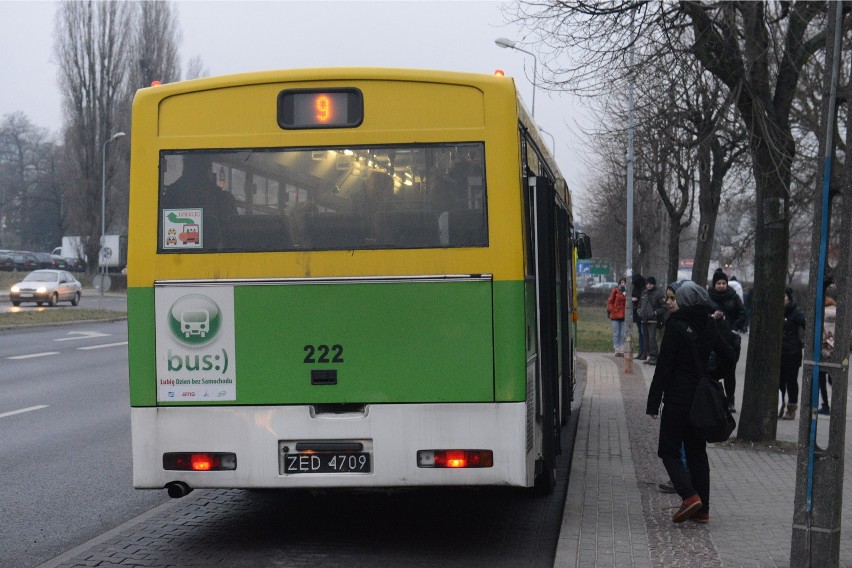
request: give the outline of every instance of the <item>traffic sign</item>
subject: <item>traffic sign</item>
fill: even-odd
[[[111,280],[109,276],[103,273],[100,273],[94,276],[93,283],[95,289],[102,292],[106,292],[110,290],[111,286]]]
[[[582,275],[608,275],[612,273],[610,261],[603,259],[585,260],[577,262],[577,274]]]

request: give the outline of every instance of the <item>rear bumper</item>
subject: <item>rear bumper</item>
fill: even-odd
[[[163,488],[167,483],[181,481],[193,488],[402,487],[433,485],[505,485],[527,487],[532,485],[534,460],[526,454],[526,403],[494,404],[394,404],[368,405],[363,413],[316,414],[310,406],[251,406],[131,408],[132,427],[134,487],[141,489]],[[368,473],[281,474],[280,441],[367,440],[371,449],[372,472]],[[432,449],[487,449],[493,451],[494,467],[471,469],[438,469],[417,467],[417,451]],[[167,471],[162,468],[165,452],[234,452],[237,456],[237,470],[211,472]]]

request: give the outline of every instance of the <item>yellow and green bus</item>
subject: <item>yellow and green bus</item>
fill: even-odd
[[[512,78],[475,74],[395,69],[354,68],[269,71],[188,81],[139,90],[133,105],[128,271],[128,320],[134,487],[163,488],[177,498],[196,488],[398,487],[436,485],[499,485],[553,489],[555,462],[574,387],[574,261],[587,252],[588,239],[574,232],[569,191],[520,100]]]

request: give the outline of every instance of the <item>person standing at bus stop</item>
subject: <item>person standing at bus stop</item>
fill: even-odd
[[[658,354],[657,331],[661,328],[667,311],[664,293],[657,288],[656,280],[652,275],[646,278],[646,285],[639,302],[639,317],[644,327],[647,358],[644,364],[656,365]]]
[[[718,359],[723,361],[732,356],[730,349],[721,337],[715,322],[710,316],[709,297],[705,289],[691,281],[685,281],[676,289],[673,309],[666,325],[659,352],[659,357],[647,399],[646,413],[654,419],[660,418],[658,453],[677,493],[683,502],[671,520],[676,523],[691,520],[702,523],[709,522],[709,505],[710,475],[706,444],[693,429],[689,420],[689,415],[699,379],[706,374],[711,351],[715,351]],[[684,466],[681,454],[681,447],[685,452],[688,471]]]
[[[803,360],[803,343],[799,332],[807,327],[804,314],[795,301],[792,288],[788,287],[785,289],[784,306],[784,318],[781,345],[781,354],[779,384],[781,403],[779,418],[786,420],[795,420],[799,396],[798,376]]]
[[[621,278],[617,287],[613,288],[607,304],[607,312],[612,323],[613,333],[613,346],[616,357],[624,357],[625,325],[626,291],[626,278]]]
[[[824,303],[823,331],[822,335],[821,352],[821,360],[829,363],[834,356],[835,350],[836,314],[836,302],[833,297],[826,295]],[[821,370],[819,373],[819,389],[822,402],[817,414],[826,415],[830,415],[830,400],[827,388],[827,384],[832,384],[832,379],[828,372]],[[831,282],[829,286],[834,285]]]
[[[712,317],[716,319],[723,337],[733,349],[736,356],[734,361],[726,366],[719,366],[714,373],[714,378],[723,381],[728,406],[731,413],[736,413],[735,401],[736,383],[736,366],[741,354],[741,338],[739,334],[745,326],[746,315],[743,303],[733,288],[728,285],[728,277],[721,268],[717,268],[712,279],[712,284],[708,291],[713,311]]]

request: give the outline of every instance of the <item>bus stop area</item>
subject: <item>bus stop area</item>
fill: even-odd
[[[681,503],[678,495],[661,492],[658,485],[669,480],[656,451],[660,423],[645,414],[647,395],[655,367],[633,360],[633,373],[624,374],[624,360],[608,354],[580,353],[586,365],[585,380],[576,393],[579,415],[569,480],[554,566],[559,567],[578,566],[735,566],[776,567],[789,566],[795,492],[796,452],[800,415],[794,420],[778,420],[777,442],[758,446],[735,441],[708,445],[711,482],[709,524],[688,521],[675,525],[670,519]],[[845,466],[839,566],[852,567],[852,470],[848,465],[852,456],[852,420],[846,417]],[[747,335],[743,336],[743,354],[737,368],[737,406],[740,410],[745,370]],[[819,416],[817,439],[819,447],[827,442],[828,416]]]

